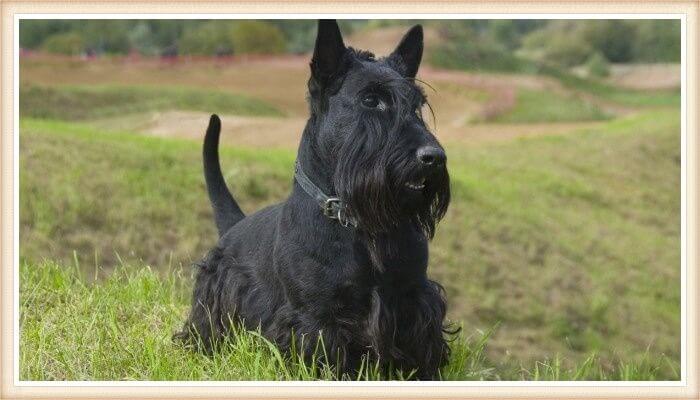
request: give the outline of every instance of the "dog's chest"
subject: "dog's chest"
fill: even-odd
[[[421,241],[412,243],[403,243],[398,247],[395,242],[392,251],[386,250],[378,256],[373,256],[372,251],[362,244],[356,244],[349,252],[336,259],[335,263],[327,265],[324,269],[333,272],[327,287],[330,300],[327,304],[331,313],[341,319],[351,319],[357,326],[364,325],[371,318],[372,310],[380,302],[385,308],[395,304],[395,298],[404,296],[426,279],[427,257],[427,248]]]

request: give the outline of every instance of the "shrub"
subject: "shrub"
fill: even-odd
[[[153,32],[151,26],[145,21],[140,21],[133,26],[133,27],[127,34],[129,44],[131,49],[138,51],[138,53],[146,55],[157,55],[160,49],[156,45]]]
[[[632,52],[635,60],[645,62],[680,62],[681,58],[681,30],[680,21],[676,20],[643,20],[637,21],[636,32],[636,39],[633,44]]]
[[[609,68],[609,62],[600,52],[596,52],[586,61],[585,66],[586,71],[588,76],[592,77],[601,78],[609,76],[610,71]]]
[[[70,32],[55,34],[47,38],[43,45],[44,49],[48,52],[58,54],[75,55],[81,54],[84,50],[85,46],[82,38],[79,34]]]
[[[128,53],[131,48],[128,35],[133,29],[133,25],[127,20],[86,20],[81,22],[78,32],[82,37],[86,47],[100,53],[124,54]]]
[[[286,40],[287,51],[295,54],[299,54],[307,52],[313,49],[316,36],[316,29],[317,23],[313,20],[275,20],[270,22],[272,24],[281,30]]]
[[[590,44],[594,51],[599,51],[604,57],[612,62],[622,63],[632,61],[632,52],[633,44],[636,39],[634,26],[626,20],[595,20],[591,21],[578,21],[576,30],[577,36],[581,37],[585,42]]]
[[[232,37],[232,22],[216,20],[214,21],[209,21],[201,25],[192,28],[185,31],[179,42],[179,49],[183,54],[214,55],[233,54],[234,48]]]
[[[284,52],[286,48],[286,44],[284,36],[279,28],[266,22],[247,20],[236,23],[231,32],[234,48],[237,53],[260,54],[271,54]]]
[[[441,67],[457,69],[507,71],[520,71],[525,67],[524,62],[518,58],[509,50],[484,31],[484,27],[476,25],[469,25],[461,24],[455,21],[442,26],[439,32],[443,40],[443,44],[433,51],[430,56],[431,62]]]
[[[523,43],[523,53],[529,57],[539,61],[546,62],[561,67],[570,67],[582,64],[594,52],[593,48],[580,33],[578,21],[553,21],[543,29],[535,31],[525,37]]]
[[[444,45],[433,51],[430,58],[432,63],[445,68],[475,70],[512,71],[520,71],[523,67],[523,63],[516,57],[507,52],[495,49],[488,46],[483,46],[476,43],[450,43]]]
[[[24,48],[35,49],[39,47],[51,36],[60,33],[64,33],[76,30],[76,20],[48,20],[22,19],[19,23],[19,41],[20,47]]]

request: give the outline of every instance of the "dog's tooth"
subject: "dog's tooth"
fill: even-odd
[[[425,180],[423,180],[422,183],[418,183],[420,182],[413,183],[409,182],[405,184],[405,186],[413,190],[422,190],[425,186],[424,184]]]

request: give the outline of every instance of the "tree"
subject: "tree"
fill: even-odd
[[[183,54],[210,55],[216,55],[233,54],[234,48],[232,37],[233,25],[232,21],[218,20],[212,20],[186,30],[179,42],[179,48]]]
[[[543,28],[532,32],[525,37],[523,41],[523,53],[532,58],[550,63],[560,67],[568,67],[579,65],[584,62],[593,54],[595,50],[591,44],[582,34],[580,21],[572,20],[559,20],[552,21]]]
[[[286,44],[284,36],[278,27],[266,22],[250,20],[244,21],[237,21],[234,25],[231,35],[234,48],[237,53],[247,53],[268,54],[285,52]]]
[[[296,54],[312,51],[316,35],[316,30],[317,22],[313,20],[275,20],[269,22],[281,30],[286,39],[287,47],[287,51]]]
[[[601,78],[609,76],[610,73],[608,60],[599,52],[596,52],[588,59],[585,65],[588,75],[592,77]]]
[[[78,20],[79,24],[78,32],[82,37],[86,47],[101,53],[105,53],[126,54],[131,48],[128,33],[134,25],[134,20]]]
[[[636,38],[636,34],[633,22],[626,20],[594,20],[590,21],[580,21],[578,30],[585,41],[590,44],[592,48],[600,52],[608,61],[622,63],[632,61],[633,55],[632,49]]]
[[[46,51],[52,53],[70,55],[79,55],[84,51],[85,47],[82,37],[79,34],[71,32],[65,32],[52,35],[46,39],[43,46]]]
[[[75,20],[32,20],[22,19],[19,24],[19,42],[21,47],[33,49],[41,46],[48,37],[58,33],[63,33],[68,32],[75,28]]]
[[[635,60],[647,62],[680,62],[681,58],[681,30],[680,21],[676,20],[638,20],[636,27],[636,39],[633,45],[632,53]]]

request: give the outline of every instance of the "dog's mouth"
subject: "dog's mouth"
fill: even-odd
[[[405,187],[411,190],[415,191],[419,191],[423,190],[426,186],[426,178],[420,178],[420,179],[413,181],[405,183]]]

